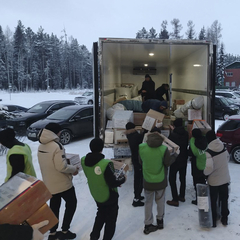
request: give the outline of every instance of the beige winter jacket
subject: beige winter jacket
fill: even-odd
[[[77,171],[76,167],[68,164],[65,155],[65,149],[59,141],[59,139],[57,135],[51,131],[46,129],[42,129],[44,130],[40,133],[40,137],[39,139],[40,145],[38,149],[38,159],[42,175],[43,180],[45,184],[51,193],[52,194],[56,194],[65,191],[69,189],[73,186],[72,181],[72,174]]]

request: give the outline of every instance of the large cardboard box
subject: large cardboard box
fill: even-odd
[[[146,116],[142,125],[142,129],[143,128],[149,131],[153,129],[157,122],[162,122],[165,115],[159,112],[155,111],[151,109],[150,109],[146,115]]]
[[[14,176],[0,187],[0,224],[8,223],[11,224],[20,224],[30,217],[34,213],[48,201],[52,196],[51,194],[43,182],[33,177],[23,173],[19,173]]]
[[[114,129],[114,144],[125,143],[129,142],[128,141],[127,137],[126,136],[126,132],[125,134],[126,130],[124,129]]]
[[[204,120],[195,120],[193,121],[192,130],[196,128],[199,128],[202,132],[204,135],[210,130],[211,130],[211,126]]]
[[[195,119],[197,119],[201,120],[202,118],[202,110],[188,109],[188,120],[191,121]]]
[[[106,129],[105,132],[105,137],[104,142],[107,144],[113,144],[114,138],[114,133],[113,129]]]
[[[135,112],[133,113],[134,115],[134,124],[137,126],[142,126],[143,123],[146,116],[146,113],[139,113]]]
[[[47,225],[39,229],[39,231],[43,234],[47,232],[50,229],[55,226],[58,222],[58,220],[55,215],[52,211],[48,206],[49,205],[45,204],[41,207],[33,214],[28,218],[25,220],[23,224],[26,222],[27,224],[31,225],[36,224],[45,220],[48,220],[49,222]]]
[[[133,111],[128,111],[116,110],[113,116],[112,121],[113,128],[125,129],[126,128],[126,124],[129,122],[134,122],[133,115]]]
[[[120,145],[115,145],[113,149],[114,151],[114,158],[120,158],[127,157],[131,157],[131,152],[130,148],[128,144],[118,144]]]
[[[79,154],[66,153],[66,157],[68,161],[68,164],[70,164],[77,167],[81,170],[82,170],[81,161],[79,155]]]

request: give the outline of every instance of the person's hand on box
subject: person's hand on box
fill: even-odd
[[[31,226],[33,230],[33,236],[32,240],[42,240],[44,239],[44,235],[38,230],[49,223],[49,222],[50,221],[46,220],[44,221],[43,221],[37,224],[35,224]]]

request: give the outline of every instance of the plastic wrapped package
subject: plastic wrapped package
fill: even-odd
[[[107,118],[110,120],[112,120],[112,118],[116,110],[120,110],[124,111],[125,109],[124,105],[120,104],[121,103],[117,103],[115,104],[111,107],[107,109]]]
[[[195,98],[190,101],[189,101],[183,105],[178,109],[174,111],[174,115],[178,118],[186,118],[188,113],[188,109],[194,109],[196,110],[201,109],[204,103],[204,99],[203,96],[200,96]]]

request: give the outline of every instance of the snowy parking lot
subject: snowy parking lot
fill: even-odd
[[[239,189],[240,179],[239,175],[240,171],[240,165],[239,165],[230,160],[229,165],[231,180],[229,202],[230,215],[229,218],[229,225],[225,228],[219,221],[216,228],[204,229],[199,227],[198,216],[198,211],[197,206],[190,204],[194,196],[194,192],[190,168],[190,161],[188,164],[187,173],[186,202],[180,203],[179,207],[174,207],[166,205],[165,210],[164,229],[147,235],[143,234],[144,207],[140,207],[136,208],[132,207],[133,193],[133,173],[131,170],[127,176],[127,182],[119,188],[119,212],[116,232],[113,240],[154,239],[169,239],[200,240],[204,239],[209,240],[213,239],[224,240],[229,239],[231,240],[240,239],[240,193]],[[89,235],[93,226],[96,210],[96,205],[89,192],[86,179],[82,171],[74,179],[74,185],[76,190],[78,202],[78,206],[72,223],[71,230],[77,234],[77,240],[86,240],[90,239]],[[59,99],[73,100],[75,96],[66,92],[59,92],[49,93],[46,92],[42,93],[17,93],[11,95],[11,101],[8,93],[1,93],[2,104],[17,104],[26,107],[30,107],[36,103],[44,100]],[[67,153],[77,153],[81,157],[88,153],[89,149],[89,143],[91,138],[78,139],[65,146]],[[24,142],[28,144],[32,150],[33,161],[38,178],[41,179],[41,174],[37,159],[38,142],[32,142],[25,137]],[[3,183],[6,172],[6,155],[0,156],[0,183]],[[104,153],[107,159],[112,157],[112,149],[104,149]],[[171,200],[171,196],[170,187],[166,188],[166,200]],[[216,119],[216,128],[222,121]],[[154,204],[154,210],[156,214],[156,207]],[[61,211],[61,220],[63,212]],[[62,211],[64,206],[62,205]],[[47,239],[47,233],[45,239]]]

